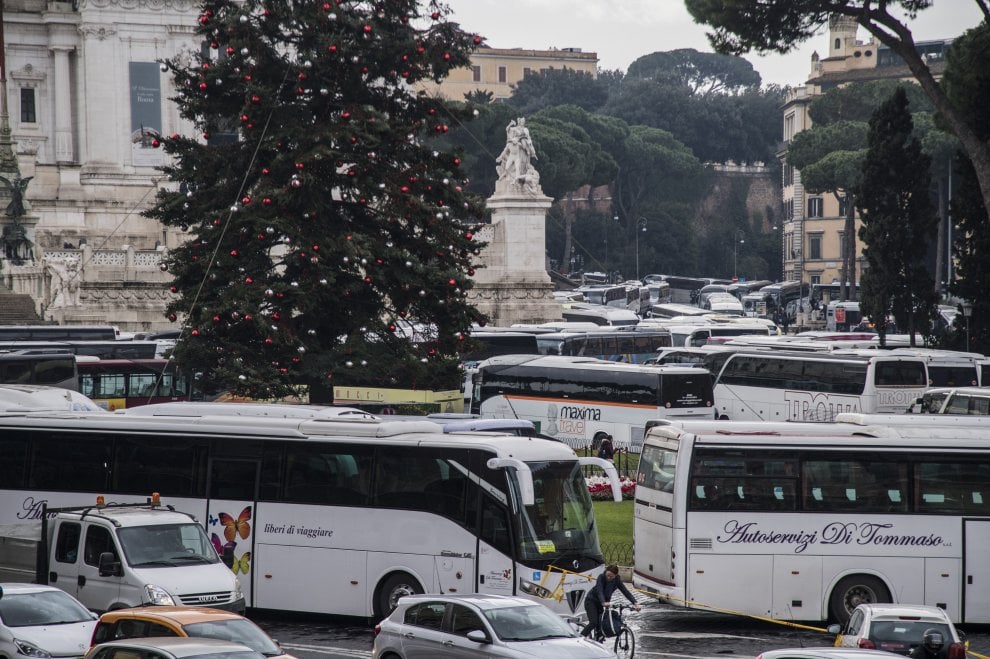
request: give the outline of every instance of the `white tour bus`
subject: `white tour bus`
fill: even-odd
[[[582,465],[592,464],[607,470],[616,498],[621,499],[618,476],[612,464],[598,458],[580,458],[560,441],[495,433],[446,433],[436,424],[423,421],[389,422],[354,414],[316,413],[310,417],[253,404],[241,414],[216,415],[181,404],[171,416],[166,405],[156,405],[153,415],[32,411],[19,404],[0,413],[0,452],[5,458],[0,484],[0,524],[22,523],[39,517],[43,502],[58,508],[103,494],[108,501],[141,500],[151,489],[203,522],[219,553],[230,547],[248,607],[380,618],[394,607],[398,597],[413,592],[473,592],[531,596],[568,615],[582,610],[584,596],[602,569],[603,558]],[[215,593],[219,603],[230,593]]]
[[[532,421],[539,432],[558,439],[574,447],[591,446],[595,448],[606,434],[612,435],[615,447],[639,452],[647,420],[668,417],[713,417],[713,402],[711,374],[703,368],[683,367],[658,367],[612,362],[589,358],[549,356],[536,358],[526,355],[495,357],[480,364],[474,376],[474,392],[471,411],[487,418],[518,418]]]
[[[846,620],[857,603],[886,602],[937,605],[958,622],[990,623],[990,459],[990,429],[960,433],[952,427],[875,427],[841,423],[823,424],[768,423],[765,430],[754,430],[748,422],[733,433],[734,422],[725,422],[717,429],[662,424],[649,430],[639,464],[634,515],[634,585],[678,606],[724,610],[785,620]]]
[[[714,390],[719,418],[735,420],[775,421],[831,421],[840,412],[885,413],[904,413],[929,386],[925,358],[890,354],[885,351],[866,351],[862,354],[839,355],[835,353],[793,352],[779,350],[743,351],[713,353],[702,362],[715,376]]]

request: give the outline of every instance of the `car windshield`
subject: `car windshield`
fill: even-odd
[[[216,550],[199,525],[192,523],[187,524],[171,524],[127,527],[118,530],[118,536],[124,553],[131,567],[168,567],[218,563],[220,560]]]
[[[952,642],[953,637],[947,624],[927,622],[916,620],[875,620],[870,624],[869,637],[876,645],[877,649],[905,653],[922,642],[924,632],[931,629],[940,632],[946,644]]]
[[[248,619],[230,619],[224,620],[210,621],[186,625],[183,629],[189,637],[213,638],[234,641],[245,645],[267,656],[273,656],[282,654],[281,650],[264,631]]]
[[[580,465],[575,461],[536,462],[528,463],[532,472],[535,498],[534,506],[526,506],[522,515],[517,517],[520,559],[534,566],[547,562],[567,558],[601,557],[592,503]],[[519,488],[512,475],[514,488]]]
[[[537,604],[511,607],[490,609],[483,612],[499,639],[506,642],[521,641],[531,641],[550,638],[567,638],[576,636],[576,632],[547,607]]]
[[[70,624],[94,620],[92,614],[76,600],[62,591],[44,591],[40,592],[19,594],[5,593],[0,600],[0,618],[7,627],[25,627],[49,625]]]

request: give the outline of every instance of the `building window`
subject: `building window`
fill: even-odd
[[[835,50],[837,50],[841,49],[841,39],[836,37],[835,42]]]
[[[504,66],[498,66],[498,83],[507,83],[507,68]]]
[[[532,70],[530,67],[524,67],[523,70],[523,78],[527,78],[531,74]]]
[[[790,141],[794,137],[795,115],[792,113],[786,116],[784,120],[784,141]]]
[[[475,65],[471,67],[472,69],[472,78],[473,82],[481,82],[482,78],[481,67],[477,65]]]
[[[819,234],[808,234],[808,258],[811,260],[820,260],[822,257],[822,236]]]
[[[20,114],[20,119],[21,123],[37,123],[36,112],[36,106],[35,89],[31,88],[22,88],[20,91],[20,103],[21,107]]]
[[[783,171],[783,183],[784,187],[793,185],[794,181],[794,167],[788,164],[784,166]]]
[[[808,200],[808,211],[807,216],[810,218],[819,218],[823,217],[823,199],[820,197],[810,197]]]
[[[846,217],[847,210],[848,198],[845,194],[839,198],[839,208],[838,213],[839,217],[844,218]]]
[[[821,284],[821,275],[819,274],[811,274],[810,277],[810,282],[812,285]]]

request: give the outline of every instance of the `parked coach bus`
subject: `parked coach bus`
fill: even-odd
[[[734,432],[735,422],[721,422],[719,429],[691,430],[688,424],[651,427],[639,462],[634,517],[634,584],[672,604],[695,608],[711,607],[776,619],[846,621],[857,603],[884,602],[941,606],[955,622],[990,624],[990,428],[951,429],[930,424],[920,428],[824,424],[769,423],[761,432],[748,423]]]
[[[929,386],[925,361],[922,357],[889,355],[882,351],[870,351],[871,355],[764,350],[760,351],[715,352],[704,358],[704,363],[715,375],[715,395],[719,417],[734,420],[774,421],[831,421],[840,412],[885,413],[904,413]]]
[[[259,412],[252,416],[184,416],[7,412],[0,416],[0,444],[5,466],[0,485],[0,524],[22,523],[41,514],[41,502],[63,507],[101,495],[116,502],[143,497],[151,490],[162,492],[177,509],[196,515],[217,545],[231,547],[248,607],[379,618],[393,610],[400,595],[427,592],[483,593],[530,596],[564,614],[582,610],[584,598],[604,566],[583,464],[606,468],[617,497],[622,498],[615,466],[600,458],[580,458],[562,442],[494,433],[449,433],[430,422],[387,422],[350,415],[333,418],[277,418],[277,413]],[[234,597],[234,593],[216,593],[218,605]]]
[[[532,421],[539,432],[577,447],[590,446],[596,448],[605,435],[612,435],[615,447],[638,452],[645,430],[646,422],[655,418],[712,416],[714,404],[710,372],[702,368],[644,366],[573,357],[534,357],[523,355],[496,357],[481,363],[474,377],[474,392],[471,411],[487,418],[518,418]]]

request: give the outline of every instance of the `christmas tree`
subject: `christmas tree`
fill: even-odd
[[[196,123],[197,135],[170,135],[161,145],[173,157],[165,171],[174,184],[146,215],[188,232],[188,241],[170,252],[162,266],[174,277],[168,318],[182,321],[184,332],[173,356],[179,363],[191,366],[213,387],[256,398],[288,396],[307,384],[313,401],[325,401],[334,383],[417,388],[459,388],[456,353],[473,323],[484,320],[465,298],[479,247],[472,234],[483,215],[483,205],[465,192],[459,156],[432,148],[430,140],[469,118],[469,109],[412,90],[417,80],[441,80],[452,68],[464,66],[481,38],[462,32],[442,3],[411,0],[210,0],[203,3],[198,29],[205,41],[202,53],[177,57],[163,64],[174,76],[180,115]]]

